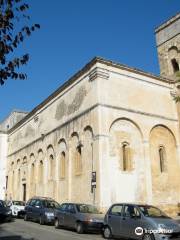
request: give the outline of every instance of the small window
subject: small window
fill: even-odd
[[[52,179],[54,176],[54,166],[55,162],[54,164],[54,158],[52,154],[49,156],[49,179]]]
[[[42,183],[43,181],[43,176],[44,178],[43,173],[43,161],[41,160],[39,164],[39,183]]]
[[[179,65],[176,59],[175,58],[171,60],[172,65],[174,73],[178,72],[179,70]]]
[[[82,172],[82,154],[81,147],[78,146],[76,149],[75,162],[75,175],[80,175]]]
[[[165,148],[162,146],[160,146],[159,149],[159,155],[160,169],[161,173],[166,171],[166,157]]]
[[[35,169],[34,162],[31,166],[31,183],[34,183],[35,171]]]
[[[128,143],[126,142],[125,141],[122,145],[122,170],[125,171],[130,171],[131,169],[131,164],[130,151],[130,147]]]
[[[61,179],[65,178],[65,172],[66,168],[65,170],[66,166],[65,157],[65,152],[62,152],[60,158],[60,179]]]
[[[7,191],[8,183],[8,176],[6,176],[6,189]]]
[[[110,212],[111,215],[114,215],[121,216],[122,212],[123,205],[117,205],[113,206]]]

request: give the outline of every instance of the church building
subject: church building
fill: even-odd
[[[174,101],[174,97],[179,93],[180,85],[175,82],[177,73],[180,67],[180,13],[161,25],[155,30],[160,70],[160,77],[156,75],[108,60],[96,56],[78,72],[29,113],[21,113],[19,119],[6,129],[0,131],[0,149],[7,148],[7,152],[0,156],[0,161],[5,163],[4,168],[0,166],[0,175],[4,177],[3,185],[0,189],[0,195],[4,191],[6,199],[27,200],[35,195],[51,197],[60,202],[80,202],[94,204],[104,211],[114,202],[134,202],[152,204],[159,207],[172,215],[176,215],[179,211],[178,207],[180,203],[180,105]],[[4,147],[2,147],[2,138]]]

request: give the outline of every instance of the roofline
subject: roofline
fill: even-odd
[[[85,73],[91,69],[91,67],[97,63],[101,63],[106,65],[109,66],[115,67],[120,69],[129,71],[134,73],[143,75],[144,76],[153,78],[159,81],[169,83],[173,83],[174,81],[170,79],[152,74],[138,69],[137,68],[133,68],[126,65],[109,60],[105,59],[101,57],[95,57],[89,62],[81,69],[70,78],[64,83],[56,90],[43,101],[38,105],[21,120],[10,129],[7,132],[8,134],[13,132],[14,130],[20,126],[27,120],[31,117],[40,109],[44,106],[54,98],[61,92],[72,84],[80,77]]]
[[[7,134],[7,132],[6,131],[0,130],[0,134]]]
[[[22,110],[15,109],[11,111],[0,123],[0,125],[4,123],[12,114],[16,112],[17,113],[23,113],[28,114],[29,112]]]
[[[167,20],[165,21],[161,24],[155,28],[155,33],[157,33],[163,29],[170,25],[179,19],[180,19],[180,12],[179,12]]]

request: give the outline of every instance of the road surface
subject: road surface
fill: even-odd
[[[30,222],[26,222],[23,220],[19,219],[15,219],[13,222],[0,224],[0,240],[52,240],[97,240],[104,239],[100,236],[102,235],[94,234],[77,234],[76,232],[68,230],[60,229],[55,229],[54,226],[39,225],[38,223]]]

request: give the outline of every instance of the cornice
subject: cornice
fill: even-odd
[[[41,109],[51,101],[63,91],[73,84],[75,82],[86,73],[91,70],[93,66],[94,66],[98,63],[104,64],[104,65],[113,67],[124,70],[141,75],[152,78],[165,83],[172,83],[174,82],[170,79],[163,77],[157,76],[151,73],[145,72],[141,70],[127,66],[127,65],[122,64],[105,59],[101,57],[95,57],[80,70],[67,81],[63,84],[55,91],[42,102],[38,105],[21,120],[15,126],[8,130],[8,134],[12,133],[12,132],[24,123],[33,116]],[[109,77],[109,73],[107,69],[107,71],[101,70],[102,69],[98,67],[96,68],[95,68],[91,71],[89,76],[89,80],[92,81],[96,78],[99,77],[106,79],[110,78]]]

